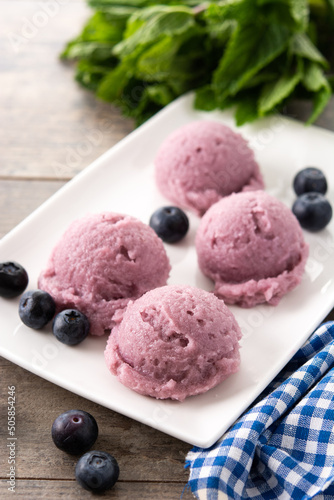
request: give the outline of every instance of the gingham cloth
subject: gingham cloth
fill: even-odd
[[[189,481],[188,485],[196,498],[202,500],[243,499],[256,499],[300,500],[315,499],[334,500],[334,322],[327,322],[318,328],[299,351],[261,395],[253,407],[246,412],[215,445],[207,449],[193,448],[188,454],[186,464],[190,469]]]

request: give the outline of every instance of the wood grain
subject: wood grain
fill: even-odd
[[[17,478],[54,479],[72,479],[74,467],[78,457],[70,456],[55,448],[51,438],[51,427],[55,418],[64,411],[75,408],[82,409],[94,415],[99,427],[99,436],[94,447],[109,452],[115,456],[119,462],[122,480],[160,482],[163,477],[163,482],[178,482],[185,484],[187,480],[187,475],[183,468],[185,456],[189,449],[189,445],[162,433],[65,390],[11,363],[0,358],[0,377],[2,388],[16,385],[16,435],[18,443],[17,464]],[[0,443],[5,442],[8,435],[6,427],[0,426]],[[6,470],[6,457],[1,453],[0,471]]]
[[[6,407],[5,403],[7,387],[14,385],[16,389],[16,495],[20,498],[48,498],[55,499],[62,498],[71,499],[92,497],[89,493],[81,490],[74,479],[74,471],[77,458],[64,453],[54,447],[51,437],[51,428],[53,420],[62,412],[74,408],[83,409],[95,416],[99,426],[99,436],[94,448],[110,452],[118,461],[120,468],[120,477],[116,487],[104,496],[121,499],[140,498],[149,500],[156,499],[157,495],[169,500],[179,498],[187,481],[187,473],[184,469],[184,461],[189,445],[73,394],[42,379],[0,357],[0,376],[2,393],[0,414],[1,422],[6,422]],[[7,433],[6,426],[0,425],[0,442],[2,446],[0,457],[0,498],[6,498],[8,485],[5,475],[9,472],[6,453]],[[186,500],[193,496],[187,491],[182,498]]]
[[[57,191],[61,187],[65,184],[65,181],[45,181],[33,180],[29,181],[15,180],[0,180],[0,238],[7,233]]]
[[[127,499],[128,500],[161,500],[180,499],[182,494],[182,500],[189,500],[195,497],[187,490],[183,491],[183,487],[178,483],[160,484],[145,482],[123,482],[120,479],[111,491],[98,496],[104,498],[111,498],[115,500]],[[29,498],[36,500],[45,499],[49,500],[60,499],[66,500],[72,498],[83,500],[88,499],[92,499],[92,494],[84,490],[74,481],[59,481],[53,480],[49,481],[43,480],[37,482],[29,480],[22,480],[15,494],[15,499],[26,500]],[[8,493],[5,486],[0,483],[0,498],[9,498]],[[1,495],[3,490],[3,497]]]
[[[37,29],[38,13],[42,12],[40,1],[16,1],[0,2],[0,14],[1,88],[0,97],[1,123],[5,124],[0,135],[0,154],[1,160],[0,173],[2,177],[69,179],[134,129],[132,121],[121,117],[120,112],[109,104],[97,101],[93,95],[80,87],[74,80],[74,66],[59,61],[59,55],[68,40],[77,35],[89,13],[88,9],[84,1],[64,3],[53,17],[49,16],[45,24]]]

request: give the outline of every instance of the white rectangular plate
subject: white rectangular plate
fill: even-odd
[[[31,330],[20,323],[17,311],[19,299],[11,300],[0,299],[0,355],[48,380],[82,396],[194,445],[207,447],[213,444],[258,395],[292,356],[334,305],[334,227],[332,221],[325,230],[314,234],[305,232],[305,237],[310,245],[310,255],[303,281],[296,289],[284,297],[277,307],[263,305],[250,309],[231,307],[243,331],[241,347],[241,367],[239,372],[205,394],[188,398],[183,402],[161,401],[140,395],[123,386],[106,368],[103,353],[107,338],[89,338],[76,347],[65,346],[55,339],[48,328],[44,332]],[[157,208],[168,203],[157,191],[153,175],[153,161],[158,148],[165,137],[175,129],[191,121],[201,119],[215,119],[235,128],[232,114],[228,112],[197,112],[192,108],[193,96],[187,95],[171,104],[111,149],[67,184],[5,237],[0,241],[0,261],[15,260],[24,265],[30,276],[29,289],[36,288],[38,275],[48,259],[51,250],[70,222],[88,213],[108,210],[133,215],[147,223],[152,212]],[[291,183],[296,172],[306,166],[317,166],[325,172],[330,186],[328,197],[333,200],[334,176],[334,133],[277,116],[237,129],[250,142],[263,173],[267,191],[291,206],[294,199]],[[211,290],[213,285],[198,270],[194,242],[195,234],[199,219],[189,213],[191,229],[185,240],[176,245],[165,245],[172,265],[170,284],[188,284]]]

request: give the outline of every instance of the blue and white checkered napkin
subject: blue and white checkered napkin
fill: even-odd
[[[258,500],[262,499],[297,500],[318,499],[334,500],[334,322],[327,322],[318,328],[310,338],[257,400],[256,404],[244,414],[216,444],[207,449],[195,448],[188,453],[186,465],[190,470],[189,486],[196,497],[201,500],[219,500],[227,497],[236,500],[252,499]]]

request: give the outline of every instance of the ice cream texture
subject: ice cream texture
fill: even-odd
[[[190,123],[176,130],[164,140],[155,158],[155,175],[156,183],[161,193],[169,200],[184,208],[189,209],[201,217],[210,206],[218,201],[223,197],[234,192],[263,189],[264,184],[260,169],[254,157],[253,152],[243,137],[229,127],[217,121],[203,120]]]
[[[165,285],[169,276],[170,264],[162,242],[150,227],[134,217],[110,212],[96,214],[90,214],[71,223],[53,250],[46,267],[39,276],[38,287],[50,293],[56,302],[57,309],[76,308],[88,317],[90,324],[90,334],[99,336],[110,332],[114,324],[114,316],[120,314],[126,306],[130,299],[136,299],[150,289]]]
[[[203,273],[215,282],[215,294],[229,304],[235,304],[245,307],[251,307],[261,303],[277,305],[282,297],[297,286],[302,278],[308,254],[308,246],[305,242],[300,225],[290,209],[283,202],[263,191],[233,194],[223,199],[209,209],[201,220],[196,236],[196,248],[199,266]]]
[[[122,321],[112,330],[105,351],[105,356],[108,368],[126,386],[141,394],[161,399],[173,399],[181,401],[188,396],[200,394],[214,387],[239,369],[240,358],[238,341],[241,337],[241,331],[232,313],[225,304],[211,293],[198,288],[184,285],[169,285],[149,291],[136,301],[129,302]]]

